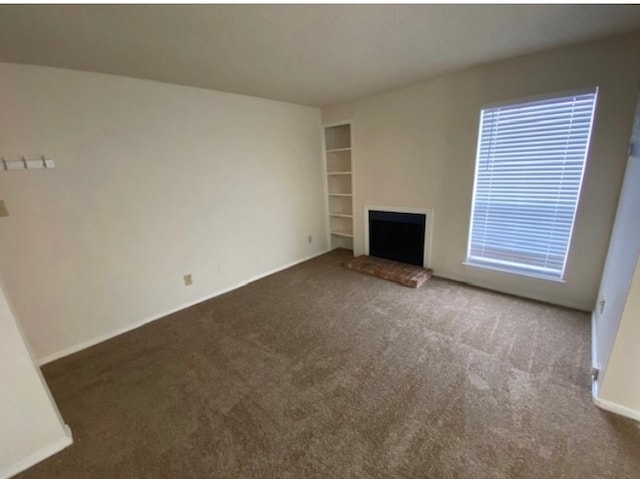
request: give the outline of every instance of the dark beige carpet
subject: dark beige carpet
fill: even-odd
[[[636,424],[597,409],[590,399],[590,326],[587,314],[494,293],[435,278],[416,290],[342,268],[348,253],[338,250],[158,321],[44,367],[44,373],[61,410],[74,433],[75,445],[18,476],[22,479],[47,478],[532,478],[640,478],[640,431]]]

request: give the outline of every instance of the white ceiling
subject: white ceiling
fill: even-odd
[[[471,66],[598,37],[640,29],[640,5],[184,5],[0,5],[0,61],[44,65],[122,75],[239,93],[315,106],[325,106]]]

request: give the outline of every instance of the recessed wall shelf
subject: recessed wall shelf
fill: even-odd
[[[348,238],[353,238],[353,236],[351,233],[336,231],[332,231],[331,234],[332,235]]]
[[[324,130],[329,214],[329,225],[332,249],[341,247],[353,250],[353,178],[351,125],[347,123],[325,127]]]

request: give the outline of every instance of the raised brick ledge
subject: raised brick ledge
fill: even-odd
[[[346,268],[359,272],[395,282],[408,287],[417,288],[433,276],[433,270],[417,266],[365,255],[361,255],[345,263]]]

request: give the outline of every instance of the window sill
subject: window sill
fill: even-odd
[[[472,263],[463,260],[462,264],[470,267],[477,268],[485,270],[494,271],[507,274],[515,275],[535,279],[553,282],[557,283],[566,284],[566,281],[563,279],[541,274],[526,272],[515,271],[504,268],[497,267]]]

